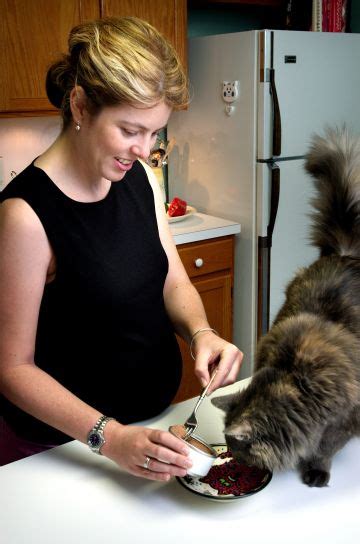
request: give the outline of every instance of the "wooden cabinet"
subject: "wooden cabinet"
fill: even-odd
[[[187,46],[187,0],[102,0],[101,5],[101,16],[104,17],[116,15],[117,16],[135,16],[145,20],[161,31],[164,36],[170,41],[176,49],[184,66],[186,66]]]
[[[186,57],[186,12],[186,0],[102,0],[0,0],[1,17],[0,22],[0,116],[43,115],[55,114],[57,110],[48,102],[45,90],[45,78],[48,66],[63,52],[67,52],[67,40],[70,29],[77,24],[94,18],[116,15],[133,15],[146,19],[156,27],[175,45],[183,61]]]
[[[224,338],[230,341],[232,340],[232,295],[234,239],[233,235],[215,239],[185,244],[178,246],[178,251],[184,265],[194,285],[197,289],[202,299],[210,325]],[[194,374],[194,363],[189,352],[189,347],[183,340],[178,338],[183,360],[183,378],[174,402],[179,402],[183,400],[200,394],[202,388]]]
[[[70,29],[75,25],[85,20],[100,15],[95,3],[88,0],[31,0],[0,0],[1,16],[0,31],[0,63],[1,69],[0,100],[0,113],[12,113],[13,116],[20,114],[42,115],[57,112],[46,99],[45,84],[45,78],[48,66],[63,52],[67,50],[67,39]]]

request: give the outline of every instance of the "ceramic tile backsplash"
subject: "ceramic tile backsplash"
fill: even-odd
[[[18,118],[0,119],[0,153],[2,165],[2,185],[4,186],[10,181],[12,172],[19,173],[37,156],[43,152],[55,140],[61,129],[61,119],[58,117],[36,117],[32,118]]]

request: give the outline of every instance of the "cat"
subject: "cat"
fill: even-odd
[[[236,460],[271,470],[297,469],[304,483],[312,487],[323,487],[329,483],[332,458],[353,436],[360,436],[360,141],[344,128],[326,128],[324,136],[315,135],[305,158],[305,168],[314,180],[316,195],[312,201],[313,206],[311,242],[320,249],[319,258],[307,268],[300,269],[286,289],[286,298],[269,331],[258,342],[254,374],[247,388],[237,393],[212,399],[213,404],[225,411],[225,436],[227,444]]]

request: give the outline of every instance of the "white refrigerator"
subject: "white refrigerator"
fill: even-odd
[[[189,41],[189,72],[192,100],[187,110],[173,113],[168,126],[168,137],[176,138],[176,145],[169,159],[168,171],[169,197],[180,196],[199,211],[237,221],[241,224],[241,233],[236,240],[235,259],[233,339],[244,353],[241,377],[251,376],[257,339],[268,329],[284,299],[284,288],[298,268],[313,261],[319,253],[308,242],[310,203],[312,184],[304,169],[304,158],[313,132],[323,132],[326,125],[347,125],[351,130],[360,133],[360,34],[351,34],[261,30],[194,38]]]

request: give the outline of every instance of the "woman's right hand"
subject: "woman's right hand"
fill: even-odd
[[[174,476],[184,477],[187,471],[192,465],[191,461],[188,456],[189,448],[179,439],[169,432],[161,430],[135,426],[122,425],[115,421],[110,421],[107,425],[104,432],[106,442],[102,448],[101,452],[131,474],[152,480],[167,481]],[[144,468],[147,458],[151,459]]]

